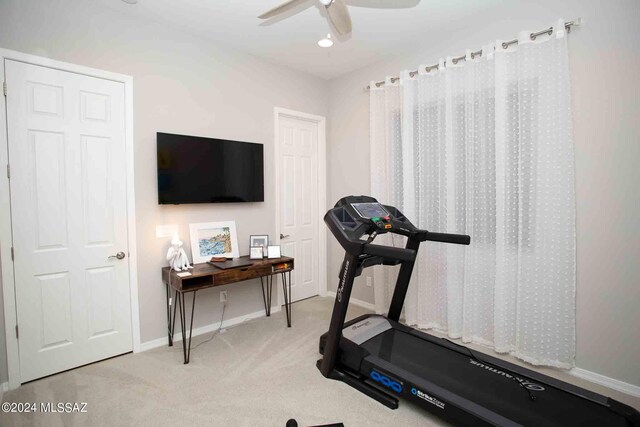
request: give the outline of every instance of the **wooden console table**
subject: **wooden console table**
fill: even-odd
[[[256,278],[260,278],[266,315],[270,316],[271,309],[273,277],[282,274],[282,278],[287,326],[291,328],[291,272],[294,267],[294,259],[289,257],[283,257],[275,259],[250,260],[246,256],[241,258],[252,262],[250,266],[241,267],[223,270],[207,263],[195,264],[193,269],[188,270],[189,276],[182,277],[178,276],[179,273],[167,267],[162,268],[162,280],[166,287],[167,311],[167,326],[169,346],[173,346],[173,340],[175,329],[176,312],[179,311],[183,344],[184,365],[189,363],[194,312],[196,295],[197,291],[213,287],[235,283]],[[189,292],[193,293],[188,342],[186,338],[186,319],[185,294]],[[174,291],[174,299],[171,298],[171,287]],[[172,305],[174,300],[177,305]]]

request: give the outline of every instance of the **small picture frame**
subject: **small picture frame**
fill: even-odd
[[[271,259],[280,258],[281,256],[281,247],[279,246],[268,246],[268,258]]]
[[[251,235],[250,238],[250,247],[261,246],[263,249],[263,256],[266,257],[267,255],[268,248],[269,244],[269,236],[267,235]]]
[[[261,246],[252,246],[250,249],[250,259],[263,259],[264,255],[263,254],[263,247]]]

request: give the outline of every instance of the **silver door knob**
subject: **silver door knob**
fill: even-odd
[[[281,232],[280,234],[280,239],[284,239],[285,238],[290,237],[290,235],[283,235]]]
[[[118,258],[116,259],[120,260],[124,259],[126,255],[123,251],[119,252],[115,255],[112,255],[108,257],[109,259],[112,258]]]

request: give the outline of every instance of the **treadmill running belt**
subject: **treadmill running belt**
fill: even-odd
[[[606,407],[546,384],[540,383],[518,374],[517,376],[535,397],[535,401],[531,400],[527,391],[519,383],[511,377],[516,375],[488,364],[404,332],[392,328],[364,342],[361,346],[373,355],[420,378],[424,378],[445,389],[514,421],[524,425],[547,426],[569,425],[590,426],[628,426],[627,420]],[[474,352],[480,360],[483,354]]]

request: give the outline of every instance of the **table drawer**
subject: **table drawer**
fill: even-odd
[[[235,268],[223,271],[215,274],[214,285],[216,286],[236,282],[240,280],[247,280],[271,274],[272,269],[271,265],[262,265],[260,266],[252,266]]]

